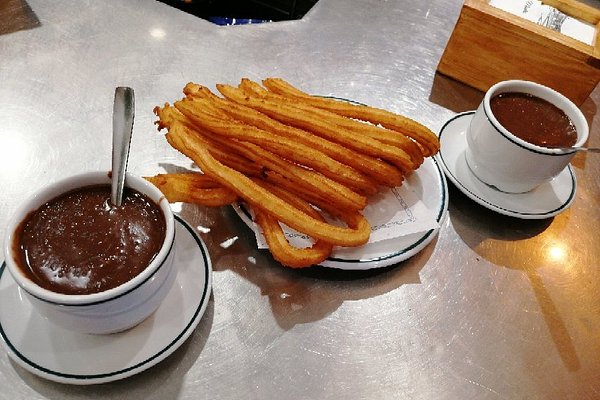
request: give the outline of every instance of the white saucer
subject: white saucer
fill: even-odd
[[[80,334],[62,329],[47,320],[34,310],[2,263],[0,270],[0,333],[9,356],[19,365],[36,375],[57,382],[82,385],[102,383],[121,379],[138,373],[160,362],[177,349],[190,335],[198,324],[207,306],[211,290],[212,265],[205,244],[184,221],[176,216],[176,242],[174,266],[178,269],[176,280],[170,292],[155,313],[136,327],[121,333],[106,335],[94,335]]]
[[[570,165],[551,181],[527,193],[519,194],[510,194],[499,191],[485,184],[475,177],[467,165],[464,156],[467,144],[466,137],[466,132],[475,111],[458,114],[445,123],[439,134],[441,149],[437,157],[447,176],[465,195],[481,205],[498,213],[522,219],[543,219],[557,215],[569,207],[575,198],[576,186],[576,177]]]
[[[426,231],[372,243],[354,248],[335,248],[331,256],[319,265],[326,267],[348,270],[364,270],[388,266],[401,262],[411,257],[419,252],[434,239],[440,227]],[[438,162],[433,158],[428,158],[417,170],[406,179],[416,191],[416,195],[433,215],[439,226],[447,214],[448,200],[448,192],[446,180]],[[253,224],[249,210],[242,204],[234,204],[233,208],[242,220],[252,229]]]

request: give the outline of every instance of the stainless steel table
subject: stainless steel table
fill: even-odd
[[[92,398],[134,399],[263,398],[318,399],[600,399],[600,157],[581,153],[572,162],[579,184],[573,207],[553,219],[525,221],[499,215],[476,204],[450,184],[450,210],[437,238],[417,256],[390,268],[356,273],[319,269],[294,271],[274,263],[268,254],[257,250],[251,233],[230,208],[183,207],[178,213],[193,225],[207,245],[214,264],[213,293],[205,315],[188,341],[165,361],[131,378],[97,386],[70,386],[42,380],[11,362],[5,353],[0,355],[0,399],[69,399]],[[474,109],[483,94],[434,73],[462,5],[459,0],[391,1],[365,0],[321,0],[303,20],[256,25],[220,27],[151,0],[105,2],[77,1],[5,0],[0,7],[0,236],[20,201],[42,185],[86,169],[110,169],[112,95],[116,85],[129,85],[136,89],[137,110],[129,169],[140,176],[179,166],[189,167],[189,161],[170,148],[154,126],[153,106],[180,98],[182,85],[191,80],[210,86],[220,82],[236,84],[242,76],[257,79],[278,75],[314,94],[332,94],[403,113],[437,130],[457,112]],[[599,90],[581,106],[591,125],[590,146],[600,146]]]

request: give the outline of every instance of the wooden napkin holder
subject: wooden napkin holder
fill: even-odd
[[[593,90],[600,79],[600,41],[598,32],[600,27],[600,10],[573,0],[543,0],[543,4],[549,5],[574,18],[594,25],[596,29],[594,44],[590,45],[490,5],[487,0],[465,0],[458,20],[438,66],[439,72],[484,92],[498,81],[513,79],[531,80],[550,87],[562,93],[580,106]]]

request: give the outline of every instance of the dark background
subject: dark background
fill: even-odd
[[[222,17],[277,21],[299,19],[303,17],[318,0],[158,0],[164,3],[204,19],[210,20],[216,17]]]

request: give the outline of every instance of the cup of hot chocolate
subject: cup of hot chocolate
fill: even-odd
[[[567,167],[576,152],[563,149],[581,146],[587,141],[589,129],[587,122],[579,108],[566,97],[553,89],[533,82],[518,80],[510,80],[497,83],[488,90],[474,115],[466,134],[467,139],[466,162],[473,174],[481,181],[503,192],[510,193],[525,193],[551,180]]]
[[[136,325],[151,315],[158,307],[169,291],[175,279],[176,271],[173,265],[175,233],[174,218],[167,200],[157,188],[142,178],[127,174],[122,204],[117,207],[110,202],[110,175],[106,172],[99,171],[77,175],[52,184],[39,191],[18,209],[9,224],[4,246],[6,265],[19,288],[37,310],[50,321],[67,329],[84,333],[103,334],[123,331]]]

